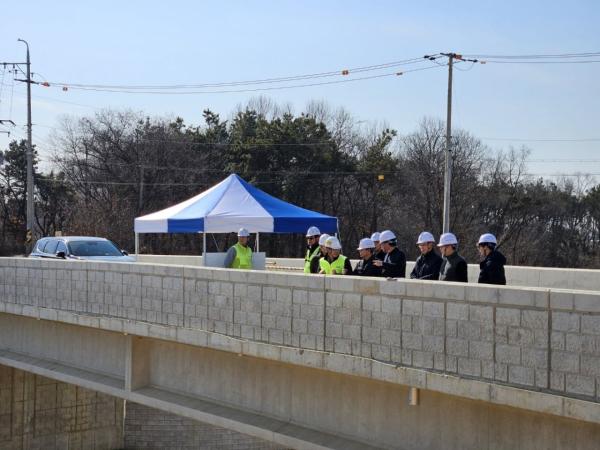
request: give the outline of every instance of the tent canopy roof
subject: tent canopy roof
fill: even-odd
[[[286,233],[305,232],[311,226],[317,226],[322,232],[333,233],[337,231],[337,218],[308,210],[280,200],[251,185],[236,174],[232,174],[221,182],[196,196],[178,204],[157,212],[136,218],[134,224],[136,233],[161,233],[234,232],[243,227],[252,232]]]

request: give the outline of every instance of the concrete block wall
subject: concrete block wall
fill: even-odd
[[[0,365],[0,450],[38,449],[59,450],[70,448],[77,449],[117,449],[123,447],[123,401],[100,393]]]
[[[600,271],[591,269],[551,268],[527,266],[506,266],[505,269],[508,285],[518,286],[588,290],[600,290]],[[202,266],[202,258],[198,256],[172,255],[138,255],[139,262],[158,264],[170,264]],[[266,263],[267,270],[288,271],[302,271],[304,264],[303,258],[267,258]],[[480,269],[478,264],[469,264],[468,271],[468,278],[471,283],[476,283]],[[412,270],[414,262],[408,260],[406,271],[407,277]],[[357,260],[352,260],[352,266],[356,266]]]
[[[118,318],[164,325],[153,330],[157,338],[165,337],[179,328],[204,330],[253,341],[364,357],[406,366],[596,401],[600,401],[600,292],[531,288],[501,287],[408,280],[386,280],[257,271],[242,271],[161,265],[66,262],[0,258],[0,290],[5,302],[12,302],[25,308],[29,305]]]
[[[567,291],[550,292],[550,300],[555,309],[552,313],[550,328],[550,357],[549,378],[550,388],[554,391],[588,397],[596,396],[596,401],[600,401],[600,303],[598,299],[598,293],[577,294]]]

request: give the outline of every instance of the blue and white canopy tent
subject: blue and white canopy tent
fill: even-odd
[[[271,233],[304,233],[311,226],[317,226],[323,233],[337,233],[338,229],[337,218],[308,210],[280,200],[251,185],[236,174],[232,174],[220,183],[196,196],[178,204],[151,214],[136,218],[134,222],[136,255],[139,251],[139,233],[204,233],[203,255],[206,248],[206,233],[219,233],[236,232],[243,227],[254,233],[266,232]]]

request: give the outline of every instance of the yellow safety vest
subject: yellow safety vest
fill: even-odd
[[[320,246],[317,246],[315,250],[314,250],[311,255],[310,250],[311,249],[307,249],[306,256],[305,255],[304,273],[311,273],[310,268],[312,259],[320,250]]]
[[[339,255],[337,259],[331,263],[324,257],[320,258],[320,269],[325,271],[325,273],[330,275],[334,272],[337,274],[342,274],[344,269],[346,258],[344,255]]]
[[[236,251],[236,255],[231,267],[233,268],[246,269],[252,269],[252,251],[249,247],[245,247],[237,243],[234,246]]]

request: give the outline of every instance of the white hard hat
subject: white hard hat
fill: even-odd
[[[456,237],[453,233],[445,233],[440,236],[440,238],[438,246],[439,247],[447,245],[458,245],[458,241]]]
[[[320,230],[316,227],[314,226],[312,226],[307,230],[306,237],[318,236],[321,234]]]
[[[482,234],[479,239],[478,244],[484,244],[486,243],[497,244],[497,242],[496,238],[493,234],[489,233],[484,233],[486,234]]]
[[[380,242],[384,243],[383,242],[395,240],[396,238],[395,234],[390,230],[385,230],[380,233]]]
[[[331,236],[327,234],[322,234],[319,239],[319,245],[325,246],[326,244],[326,240]]]
[[[374,232],[371,236],[371,240],[373,240],[375,242],[379,242],[380,240],[380,233],[378,232]]]
[[[326,240],[325,246],[334,250],[341,250],[341,245],[337,237],[331,236]]]
[[[371,249],[375,248],[375,245],[372,239],[368,238],[364,238],[360,240],[359,247],[358,246],[357,250]]]
[[[248,237],[250,236],[249,231],[245,228],[240,228],[237,235],[239,237]]]
[[[417,244],[422,244],[431,242],[435,243],[435,239],[433,235],[429,232],[421,232],[419,236],[417,242]]]

